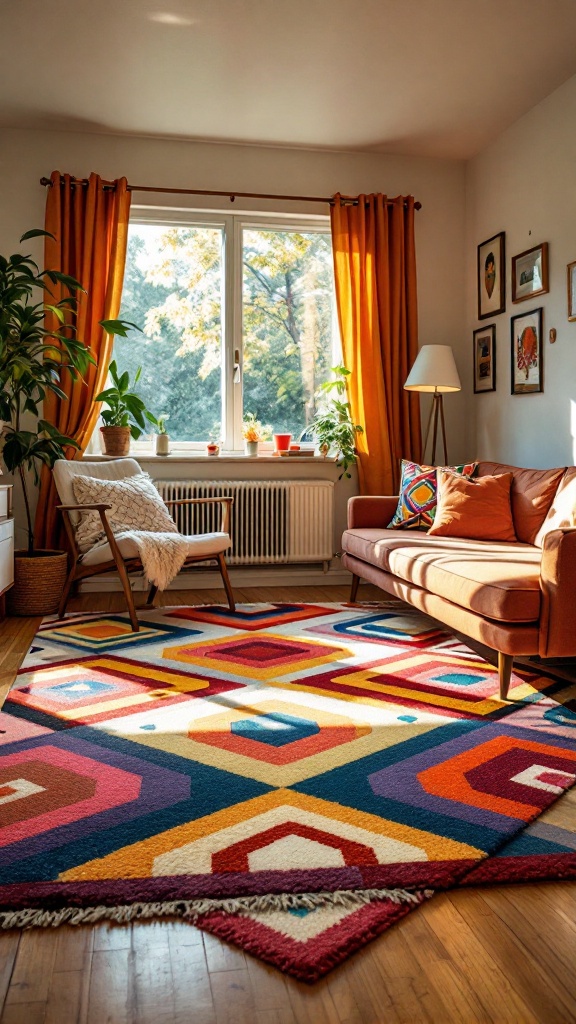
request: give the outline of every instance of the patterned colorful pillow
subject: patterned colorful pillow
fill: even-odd
[[[390,529],[418,529],[427,530],[433,525],[437,502],[437,470],[441,468],[470,479],[478,466],[476,462],[447,467],[437,467],[423,466],[403,459],[399,500],[396,511],[388,527]]]

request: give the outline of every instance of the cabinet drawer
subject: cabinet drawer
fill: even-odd
[[[7,519],[0,519],[0,541],[7,539],[13,538],[14,534],[14,520],[11,518]]]
[[[4,538],[0,537],[0,594],[14,583],[14,545],[13,536],[10,535]]]

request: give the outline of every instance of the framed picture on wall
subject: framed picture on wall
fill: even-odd
[[[474,393],[491,392],[496,390],[496,375],[495,352],[496,339],[495,334],[496,330],[495,325],[491,324],[474,331],[473,336],[473,357]]]
[[[527,313],[511,317],[511,394],[519,394],[538,393],[543,391],[543,360],[542,337],[542,307]]]
[[[568,313],[568,321],[576,321],[576,261],[575,261],[567,265],[567,291]]]
[[[496,315],[505,311],[505,233],[501,232],[477,246],[477,277],[478,319],[483,319]]]
[[[517,303],[549,291],[548,275],[548,243],[543,243],[523,252],[512,258],[512,302]]]

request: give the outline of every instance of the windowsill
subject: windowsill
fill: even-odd
[[[312,457],[300,456],[278,457],[268,453],[255,456],[247,456],[242,453],[227,453],[216,456],[209,456],[201,452],[189,451],[191,452],[176,451],[167,456],[159,456],[150,452],[130,452],[128,456],[140,463],[144,462],[161,463],[184,462],[219,463],[261,463],[286,465],[292,463],[316,465],[321,464],[335,464],[337,460],[331,456],[316,456]],[[81,460],[92,462],[112,460],[117,457],[108,456],[101,454],[84,454]]]

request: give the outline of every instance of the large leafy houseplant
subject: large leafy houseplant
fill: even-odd
[[[349,466],[355,463],[357,458],[356,443],[356,435],[363,432],[362,426],[353,422],[350,405],[346,395],[346,379],[352,372],[342,365],[331,368],[335,377],[322,385],[318,391],[319,405],[315,418],[307,429],[306,433],[312,432],[320,448],[326,455],[330,450],[337,456],[337,465],[342,471],[339,478],[345,477],[350,479]]]
[[[40,406],[50,391],[63,400],[67,397],[61,385],[63,375],[67,373],[75,379],[82,378],[94,358],[84,343],[76,337],[77,293],[84,289],[75,278],[57,271],[40,269],[30,255],[14,254],[8,257],[0,256],[0,408],[2,455],[8,472],[17,474],[21,484],[25,508],[28,538],[27,551],[17,553],[29,557],[39,553],[34,550],[33,528],[27,471],[31,472],[35,483],[39,480],[38,469],[40,465],[52,466],[56,460],[65,456],[67,449],[79,447],[75,440],[63,434],[40,414]],[[125,335],[131,325],[119,320],[100,321],[107,333]],[[45,309],[52,313],[58,325],[55,331],[44,326]],[[49,234],[41,230],[31,230],[22,235],[21,242]],[[68,294],[55,302],[52,290],[62,287]]]

